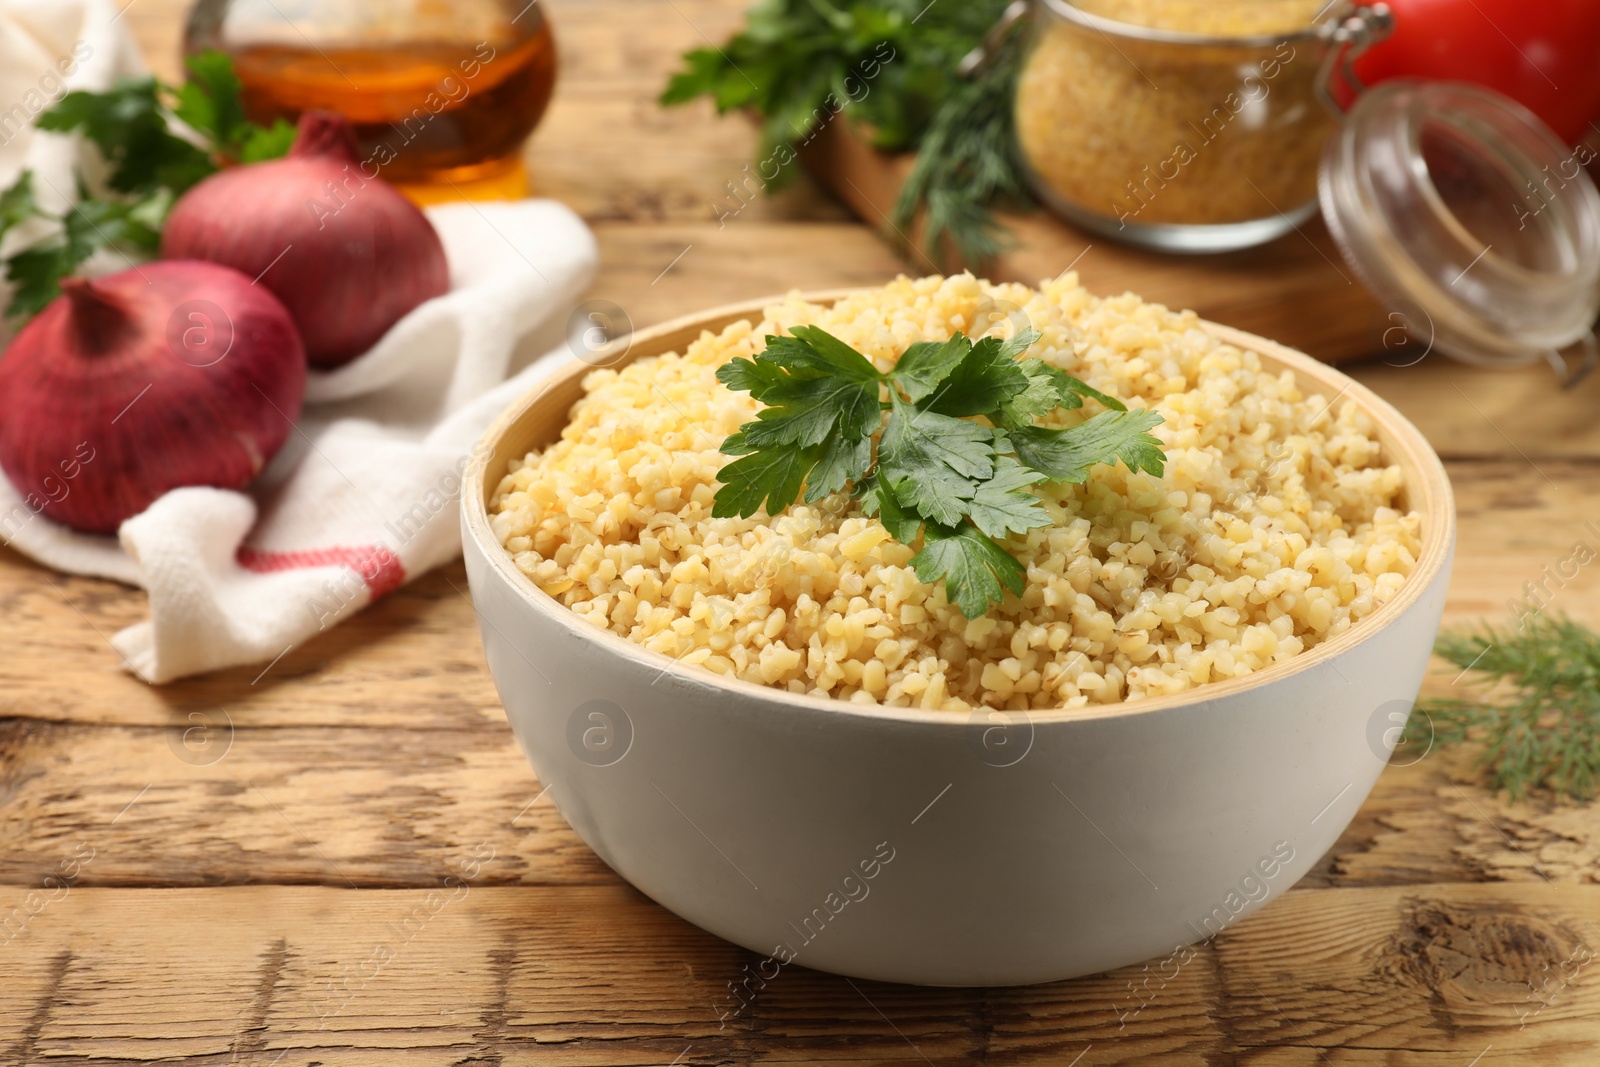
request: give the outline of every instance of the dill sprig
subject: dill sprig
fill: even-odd
[[[1482,746],[1477,766],[1488,774],[1493,785],[1517,800],[1537,790],[1581,800],[1593,799],[1600,770],[1600,634],[1564,616],[1531,615],[1503,631],[1487,624],[1474,631],[1447,632],[1439,637],[1435,652],[1472,678],[1480,699],[1443,698],[1420,701],[1408,725],[1409,740],[1425,743],[1430,721],[1434,742],[1441,745],[1469,742]]]
[[[1013,242],[992,211],[995,206],[1031,207],[1032,198],[1023,178],[1023,165],[1015,137],[1012,101],[1021,64],[1022,34],[1015,28],[996,46],[980,71],[955,86],[934,114],[922,136],[917,159],[890,213],[897,231],[908,232],[920,210],[923,214],[923,248],[942,270],[948,267],[944,235],[961,260],[970,265],[986,264]]]

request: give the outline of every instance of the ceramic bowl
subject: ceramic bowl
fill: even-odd
[[[578,362],[508,410],[483,439],[463,483],[463,550],[488,662],[514,731],[542,783],[576,832],[617,873],[673,913],[760,956],[749,971],[762,984],[793,964],[869,979],[940,985],[995,985],[1047,982],[1170,955],[1220,932],[1286,891],[1332,846],[1383,770],[1423,678],[1444,602],[1454,543],[1454,503],[1442,464],[1418,430],[1370,390],[1305,355],[1226,327],[1205,327],[1226,342],[1258,352],[1266,366],[1293,369],[1305,391],[1352,399],[1375,421],[1386,458],[1405,472],[1405,506],[1423,514],[1422,557],[1400,593],[1348,631],[1287,662],[1171,697],[1079,710],[959,714],[860,705],[784,692],[685,667],[582,620],[537,588],[515,565],[491,532],[486,502],[511,459],[556,440],[590,366]],[[711,311],[640,332],[610,366],[682,348],[702,331],[762,315],[765,300]]]

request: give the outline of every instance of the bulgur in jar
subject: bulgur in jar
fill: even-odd
[[[1123,241],[1174,250],[1220,250],[1257,244],[1280,235],[1312,214],[1316,205],[1319,156],[1338,120],[1318,95],[1330,46],[1321,30],[1352,13],[1344,0],[1035,0],[1032,39],[1019,80],[1015,107],[1017,134],[1035,189],[1047,204],[1070,220]]]

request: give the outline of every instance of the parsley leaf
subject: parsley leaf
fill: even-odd
[[[1158,414],[1145,410],[1103,412],[1077,427],[1066,429],[1026,427],[1009,432],[1009,439],[1020,461],[1048,476],[1052,481],[1076,484],[1084,482],[1092,465],[1120,460],[1130,469],[1160,475],[1164,468],[1164,458],[1159,441],[1146,432],[1163,421]]]
[[[767,390],[770,405],[759,413],[756,422],[748,425],[742,432],[744,438],[754,449],[786,444],[809,445],[821,443],[837,432],[852,441],[866,436],[876,427],[879,419],[877,382],[864,383],[828,376],[805,378],[791,376],[787,382]]]
[[[1039,360],[1029,360],[1024,363],[1025,370],[1032,376],[1043,375],[1052,381],[1062,406],[1073,409],[1080,407],[1082,402],[1080,397],[1092,398],[1111,410],[1126,411],[1126,407],[1121,401],[1090,386],[1078,379]]]
[[[736,358],[718,368],[716,375],[719,381],[732,391],[741,392],[750,392],[753,398],[763,403],[768,403],[774,394],[772,390],[781,388],[791,377],[782,367],[768,359],[761,359],[758,354],[758,360]]]
[[[856,381],[880,381],[883,377],[868,360],[853,348],[818,327],[807,325],[793,327],[790,338],[778,337],[776,341],[777,353],[772,358],[786,366],[816,370],[822,373],[835,373]],[[768,352],[772,351],[774,342],[770,337]]]
[[[714,496],[713,517],[749,517],[765,507],[768,515],[777,515],[794,503],[807,476],[822,458],[824,446],[815,445],[805,448],[798,447],[776,448],[751,452],[725,466],[720,473],[725,485]],[[723,452],[732,451],[725,442]]]
[[[1062,388],[1055,376],[1067,377],[1037,359],[1030,359],[1019,365],[1027,379],[1027,385],[1022,391],[1003,401],[990,417],[999,425],[1008,429],[1032,425],[1034,418],[1047,415],[1059,407],[1076,408],[1081,406],[1082,400],[1076,393]]]
[[[188,81],[176,89],[176,102],[172,109],[177,118],[204,135],[221,151],[233,150],[247,133],[248,126],[241,101],[242,86],[228,57],[219,51],[209,51],[189,58],[186,63]]]
[[[947,597],[967,618],[975,618],[985,613],[992,605],[1002,602],[1005,588],[1020,596],[1025,589],[1026,571],[1021,563],[972,526],[964,525],[950,529],[929,524],[924,530],[924,547],[911,561],[919,579],[927,583],[945,580]]]
[[[971,350],[971,342],[959,332],[944,342],[918,342],[907,348],[891,373],[891,377],[904,391],[908,400],[914,403],[920,402],[933,392]]]
[[[929,402],[930,409],[942,414],[959,418],[996,413],[1008,401],[1025,392],[1030,384],[1028,376],[1015,357],[1015,349],[997,338],[985,337],[974,344],[964,359],[953,369]],[[1033,331],[1028,331],[1029,343],[1039,335]]]
[[[978,480],[987,480],[994,474],[995,447],[992,431],[975,423],[912,406],[897,396],[879,447],[879,467],[886,482],[893,487],[899,503],[932,521],[953,527],[965,516],[965,505],[976,493]]]
[[[293,145],[297,132],[295,126],[280,118],[269,128],[253,127],[238,144],[237,161],[246,164],[266,161],[283,157],[288,154]]]
[[[893,489],[872,474],[864,483],[865,488],[861,498],[863,510],[868,516],[876,516],[893,538],[904,544],[913,544],[920,534],[923,524],[922,517],[901,507]]]
[[[997,424],[1010,428],[1029,426],[1035,417],[1047,414],[1059,407],[1071,410],[1081,408],[1084,396],[1093,398],[1108,408],[1118,411],[1127,410],[1122,402],[1094,388],[1037,358],[1023,361],[1020,365],[1028,380],[1027,389],[1001,405],[996,412],[988,413]]]
[[[6,278],[13,286],[12,298],[6,309],[6,315],[32,316],[49,304],[60,293],[59,280],[73,273],[86,257],[76,258],[67,244],[58,242],[31,246],[11,256],[7,262]]]
[[[1047,474],[1027,467],[1007,455],[996,460],[994,476],[980,485],[966,508],[968,517],[984,533],[992,537],[1002,537],[1009,533],[1021,533],[1031,529],[1051,525],[1053,521],[1037,496],[1025,490],[1034,485],[1047,480]]]
[[[152,78],[121,81],[104,93],[73,91],[35,120],[40,129],[63,133],[79,131],[98,148],[108,164],[107,184],[114,191],[133,194],[149,193],[164,187],[180,194],[217,170],[208,153],[172,131],[161,97],[161,86]]]
[[[0,237],[10,229],[30,219],[41,215],[34,199],[31,172],[24,170],[17,180],[0,195]]]
[[[741,457],[723,467],[712,515],[749,517],[762,509],[775,516],[802,495],[808,504],[849,488],[865,514],[876,517],[897,542],[923,545],[911,563],[925,582],[944,581],[947,597],[970,619],[1002,600],[1005,590],[1022,593],[1026,570],[996,540],[1048,525],[1055,521],[1034,487],[1044,482],[1082,483],[1095,464],[1123,462],[1131,469],[1160,474],[1165,463],[1159,442],[1146,432],[1163,420],[1152,411],[1127,411],[1123,404],[1038,359],[1020,359],[1040,335],[1030,328],[1007,340],[987,336],[975,342],[962,335],[910,346],[892,370],[884,374],[841,340],[815,326],[799,326],[788,336],[769,336],[755,359],[735,359],[717,370],[718,381],[767,405],[722,444],[724,454]],[[1088,396],[1109,408],[1076,427],[1055,429],[1035,425],[1032,420],[1061,408],[1079,409]]]
[[[60,280],[75,273],[99,248],[108,247],[154,253],[159,247],[161,226],[173,199],[164,189],[138,200],[83,199],[58,220],[37,209],[31,198],[31,173],[24,171],[15,184],[0,195],[0,232],[26,217],[47,218],[60,224],[57,234],[45,237],[13,254],[6,262],[6,278],[15,287],[5,313],[12,316],[30,316],[45,308],[60,292]]]
[[[216,154],[230,161],[247,163],[279,158],[287,153],[295,137],[295,126],[278,117],[271,127],[264,128],[247,120],[242,102],[242,87],[228,55],[218,51],[208,51],[190,57],[186,64],[190,80],[175,90],[174,115],[210,141]]]
[[[866,436],[878,426],[880,374],[865,358],[824,331],[813,327],[797,327],[794,336],[769,338],[768,348],[753,361],[738,359],[718,370],[718,376],[726,385],[751,391],[754,397],[769,406],[759,413],[758,422],[744,427],[740,433],[754,449],[785,444],[819,444],[836,431],[852,441]]]
[[[100,245],[135,248],[154,253],[160,247],[160,225],[171,200],[160,192],[146,199],[137,201],[108,201],[88,199],[76,204],[64,219],[67,246],[83,253],[85,259]]]
[[[730,388],[748,392],[767,406],[722,445],[723,453],[747,456],[723,468],[724,485],[714,498],[714,517],[749,517],[764,505],[773,516],[792,504],[805,484],[807,502],[815,502],[865,475],[871,460],[871,435],[880,428],[880,373],[860,354],[820,328],[797,326],[789,337],[769,336],[767,348],[752,360],[736,359],[718,369],[717,378]]]
[[[60,293],[60,280],[76,272],[97,250],[108,248],[127,253],[156,253],[167,214],[175,198],[229,162],[259,162],[287,154],[295,134],[294,127],[280,119],[269,129],[247,121],[241,101],[241,87],[228,55],[213,50],[188,59],[189,82],[178,88],[150,79],[124,79],[105,92],[73,91],[38,116],[37,128],[58,133],[79,133],[97,148],[107,165],[105,183],[110,195],[100,197],[80,188],[79,202],[59,219],[40,210],[33,199],[32,172],[24,171],[10,188],[0,193],[0,234],[28,218],[46,218],[58,224],[54,231],[8,257],[4,273],[15,289],[5,314],[31,317]]]
[[[815,503],[834,493],[842,490],[865,475],[871,463],[872,442],[869,435],[852,441],[842,435],[831,438],[816,466],[807,477],[805,503]]]

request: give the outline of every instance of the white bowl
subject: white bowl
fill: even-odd
[[[1170,697],[1089,709],[967,716],[830,701],[726,679],[670,660],[584,621],[538,589],[514,564],[492,533],[485,504],[511,459],[556,440],[590,367],[578,364],[511,408],[487,434],[463,483],[463,549],[488,661],[515,735],[567,821],[607,864],[651,898],[694,924],[767,958],[750,969],[765,982],[790,962],[856,977],[937,985],[1002,985],[1058,980],[1150,959],[1213,935],[1289,888],[1334,843],[1382,771],[1425,672],[1445,597],[1454,540],[1454,498],[1440,462],[1418,430],[1366,388],[1304,355],[1238,331],[1207,325],[1212,334],[1295,372],[1303,390],[1352,399],[1375,421],[1386,458],[1405,471],[1405,506],[1423,514],[1422,557],[1399,594],[1346,632],[1284,664]],[[762,315],[763,301],[707,312],[636,334],[621,362],[682,348],[703,330]]]

